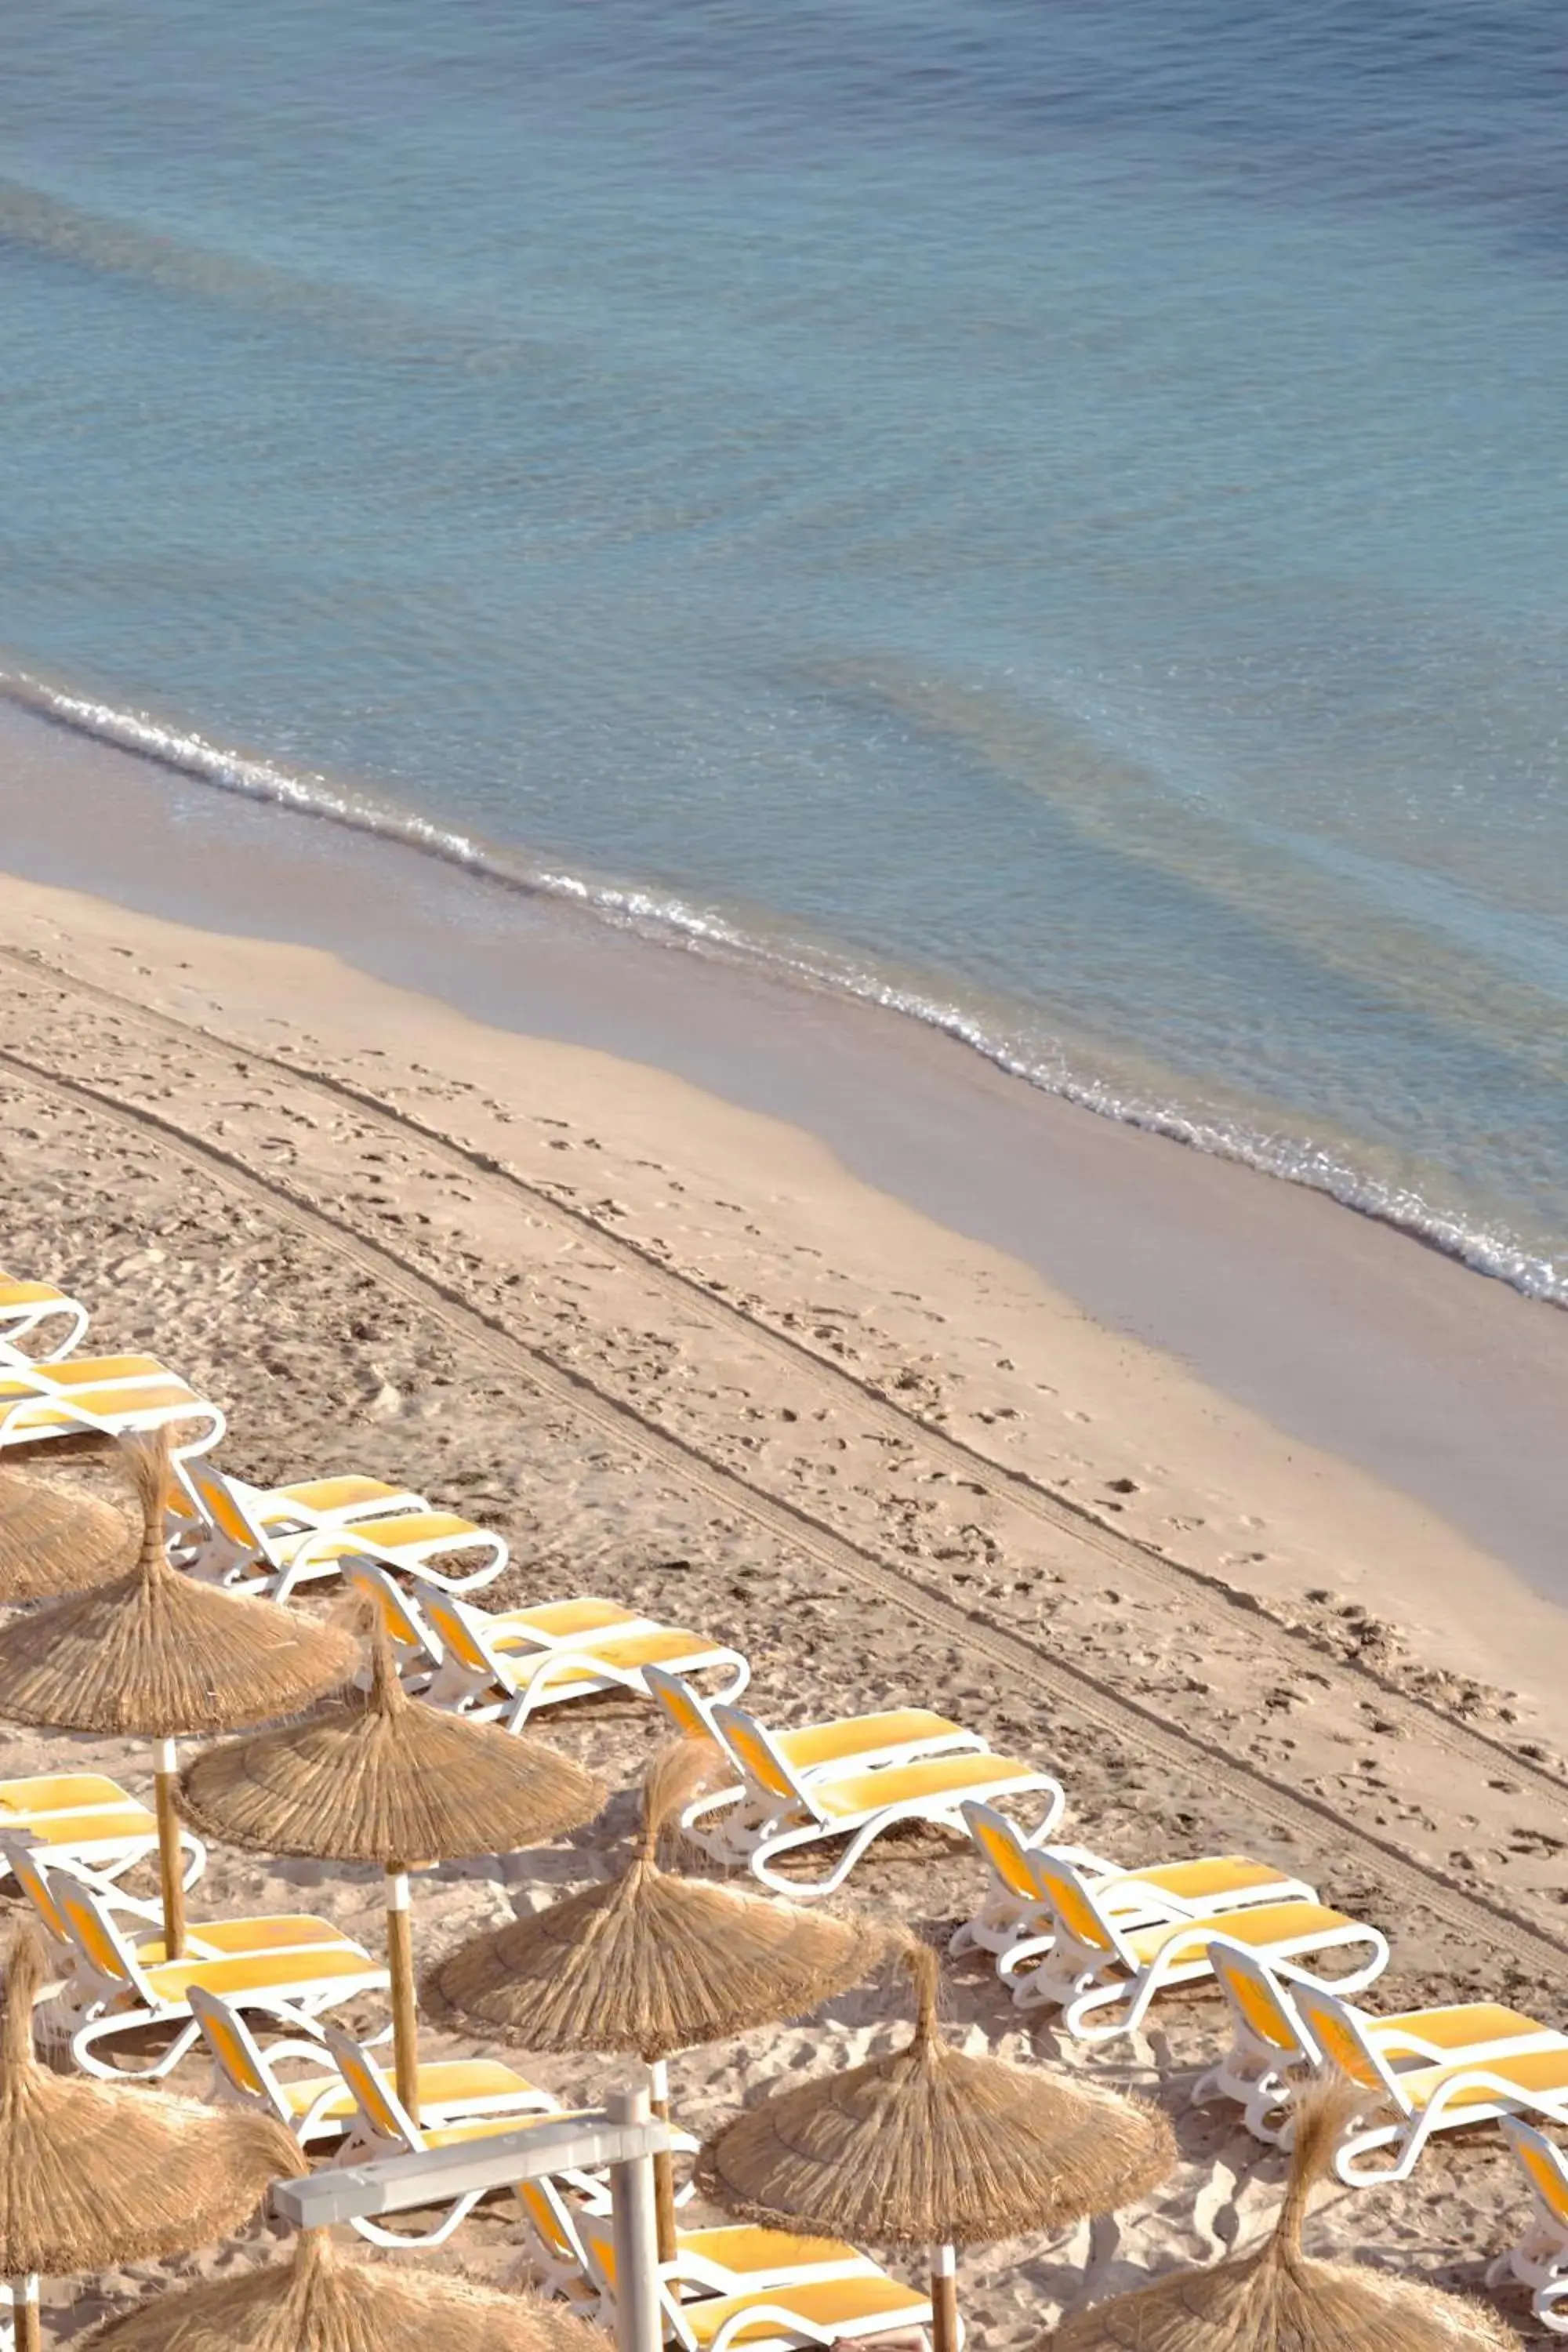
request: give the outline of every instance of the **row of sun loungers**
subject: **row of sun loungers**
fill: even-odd
[[[74,1874],[16,1841],[6,1855],[46,1924],[68,1952],[59,1999],[74,2021],[73,2056],[93,2074],[168,2073],[201,2034],[213,2056],[219,2096],[276,2116],[308,2151],[331,2143],[334,2161],[353,2162],[447,2147],[570,2114],[554,2096],[498,2060],[426,2061],[419,2069],[416,2123],[370,2050],[331,2020],[331,2010],[387,1986],[385,1971],[326,1921],[297,1915],[195,1924],[184,1960],[168,1964],[156,1939],[138,1940]],[[930,2299],[899,2282],[852,2246],[753,2228],[728,2227],[678,2232],[676,2253],[660,2276],[670,2334],[693,2347],[733,2341],[824,2341],[930,2324]],[[569,2171],[546,2181],[517,2185],[545,2280],[596,2315],[614,2300],[614,2252],[605,2179]],[[372,2243],[398,2248],[442,2244],[487,2192],[463,2191],[420,2227],[394,2230],[370,2219],[353,2224]],[[179,2026],[166,2050],[148,2066],[113,2066],[94,2053],[97,2042],[139,2037],[150,2025]],[[263,2043],[256,2026],[283,2027],[286,2038]],[[677,2153],[695,2154],[696,2139],[678,2131]]]
[[[1524,2117],[1568,2126],[1568,2035],[1497,2003],[1463,2003],[1383,2016],[1355,2004],[1391,1957],[1380,1929],[1331,1906],[1308,1881],[1242,1854],[1122,1863],[1053,1842],[1067,1801],[1059,1780],[1028,1762],[996,1755],[967,1727],[921,1706],[774,1729],[740,1706],[751,1671],[742,1652],[602,1596],[576,1594],[492,1612],[470,1599],[509,1565],[504,1538],[413,1492],[354,1473],[265,1488],[225,1474],[207,1457],[225,1432],[224,1413],[152,1356],[78,1357],[88,1313],[68,1293],[0,1274],[0,1447],[175,1424],[182,1488],[171,1530],[171,1552],[191,1574],[285,1602],[304,1585],[344,1578],[375,1604],[405,1687],[426,1702],[520,1732],[537,1710],[612,1689],[647,1697],[682,1735],[710,1741],[731,1772],[689,1804],[681,1826],[700,1849],[798,1901],[836,1891],[879,1837],[910,1821],[967,1832],[985,1866],[989,1891],[950,1949],[989,1961],[1016,2004],[1088,2041],[1134,2032],[1163,1991],[1215,1980],[1232,2021],[1230,2047],[1194,2085],[1194,2100],[1231,2099],[1259,2140],[1289,2146],[1301,2084],[1331,2069],[1366,2089],[1366,2107],[1336,2152],[1346,2185],[1407,2177],[1435,2133],[1498,2119],[1531,2181],[1535,2216],[1529,2235],[1493,2267],[1530,2287],[1545,2325],[1567,2334],[1568,2158]],[[424,2064],[416,2124],[372,2054],[331,2020],[342,2003],[387,1990],[385,1969],[328,1921],[302,1914],[194,1924],[181,1960],[166,1959],[155,1913],[120,1884],[157,1845],[155,1818],[116,1781],[94,1773],[0,1783],[0,1853],[64,1956],[58,2003],[78,2064],[115,2074],[148,2026],[169,2028],[167,2045],[137,2071],[164,2074],[204,2037],[221,2095],[274,2114],[306,2147],[331,2142],[341,2158],[416,2150],[564,2113],[552,2095],[495,2060]],[[729,2343],[823,2343],[926,2326],[931,2306],[851,2247],[756,2229],[683,2231],[663,2283],[667,2335],[693,2352],[725,2352]],[[519,2187],[541,2276],[593,2316],[614,2303],[614,2255],[603,2182],[587,2176]],[[383,2244],[440,2243],[477,2200],[463,2197],[414,2239],[363,2224]],[[198,1880],[205,1853],[186,1832],[186,1885]]]

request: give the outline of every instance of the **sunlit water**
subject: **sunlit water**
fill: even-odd
[[[216,782],[318,796],[657,930],[772,956],[941,1021],[1039,1081],[1330,1187],[1531,1288],[1568,1296],[1568,814],[1563,798],[1568,36],[1547,5],[1179,0],[353,0],[243,9],[215,0],[64,0],[8,48],[0,95],[0,614],[6,665],[91,728],[158,744]]]

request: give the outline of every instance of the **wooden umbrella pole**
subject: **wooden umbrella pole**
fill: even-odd
[[[28,2275],[12,2280],[14,2340],[16,2352],[41,2352],[42,2342],[38,2296],[38,2281],[37,2275]]]
[[[180,1819],[175,1801],[178,1771],[176,1741],[167,1737],[157,1743],[155,1771],[155,1801],[165,1952],[170,1960],[183,1958],[185,1947],[185,1912],[182,1862]]]
[[[395,1863],[386,1866],[387,1938],[394,2029],[395,2080],[398,2099],[414,2123],[419,2123],[417,2025],[411,1929],[409,1881],[406,1864]]]
[[[933,2352],[958,2352],[959,2330],[954,2247],[946,2242],[932,2249],[931,2286],[933,2315],[932,2341]]]
[[[658,2260],[663,2263],[674,2261],[677,2251],[677,2230],[672,2154],[668,2148],[655,2154],[653,2160]],[[648,2088],[652,2116],[668,2125],[669,2119],[668,2063],[660,2060],[648,2063]]]

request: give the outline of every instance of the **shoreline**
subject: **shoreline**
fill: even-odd
[[[478,885],[563,916],[585,914],[653,950],[680,949],[785,991],[821,991],[845,1005],[890,1013],[975,1053],[1004,1076],[1075,1108],[1323,1196],[1472,1270],[1568,1312],[1568,1289],[1556,1259],[1531,1252],[1518,1236],[1468,1221],[1458,1209],[1441,1210],[1394,1173],[1355,1164],[1352,1141],[1269,1132],[1260,1108],[1198,1110],[1170,1097],[1171,1081],[1120,1055],[1101,1045],[1079,1067],[1064,1039],[1053,1037],[1054,1069],[1013,1032],[1033,1016],[997,999],[986,1011],[978,992],[966,1003],[935,995],[917,973],[864,968],[847,947],[795,937],[764,942],[763,929],[682,898],[674,889],[559,871],[351,782],[216,744],[192,730],[12,669],[0,672],[0,734],[7,713],[57,730],[96,751],[117,751],[167,773],[443,866]]]
[[[1556,1601],[1568,1598],[1559,1538],[1568,1491],[1560,1433],[1568,1415],[1568,1318],[1328,1198],[1081,1110],[1007,1076],[954,1042],[892,1015],[650,944],[557,907],[531,905],[401,848],[210,793],[146,761],[8,712],[0,715],[0,797],[8,865],[21,879],[81,889],[152,919],[194,916],[209,931],[330,950],[368,976],[416,991],[472,1021],[639,1064],[816,1138],[853,1177],[967,1239],[1019,1261],[1116,1345],[1148,1349],[1296,1445],[1335,1458],[1415,1504]]]
[[[654,1066],[481,1025],[426,995],[410,995],[315,950],[192,929],[100,899],[0,877],[0,943],[104,992],[107,998],[272,1055],[287,1118],[315,1124],[315,1114],[286,1106],[292,1072],[282,1054],[380,1099],[398,1062],[407,1073],[389,1099],[436,1093],[440,1132],[513,1160],[512,1124],[524,1114],[582,1136],[611,1192],[592,1229],[625,1234],[727,1299],[766,1298],[765,1318],[805,1330],[819,1302],[799,1287],[807,1261],[832,1267],[831,1331],[881,1336],[915,1404],[1082,1510],[1288,1619],[1317,1629],[1344,1617],[1352,1643],[1522,1696],[1526,1716],[1548,1725],[1568,1646],[1568,1611],[1531,1592],[1500,1543],[1488,1545],[1330,1449],[1313,1448],[1205,1382],[1173,1353],[1097,1320],[1025,1265],[868,1184],[805,1129],[732,1104]],[[546,1133],[530,1180],[552,1184],[573,1144]],[[513,1107],[486,1121],[466,1106],[487,1096]],[[246,1147],[266,1156],[279,1148],[263,1121]]]

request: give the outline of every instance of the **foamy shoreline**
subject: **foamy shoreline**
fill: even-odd
[[[1568,1278],[1559,1259],[1535,1253],[1509,1233],[1489,1229],[1456,1205],[1437,1206],[1408,1184],[1355,1164],[1345,1142],[1265,1130],[1244,1113],[1186,1110],[1129,1073],[1115,1078],[1076,1063],[1055,1040],[1047,1056],[1016,1030],[1018,1012],[940,997],[913,976],[902,981],[822,940],[750,933],[717,908],[686,901],[670,889],[652,890],[555,869],[337,779],[237,751],[144,712],[107,703],[23,673],[0,672],[0,701],[96,746],[119,750],[165,772],[433,859],[507,894],[582,911],[654,945],[680,947],[778,982],[816,988],[902,1016],[968,1047],[1005,1074],[1081,1109],[1320,1193],[1530,1297],[1568,1307]]]
[[[496,893],[409,850],[183,783],[162,767],[0,705],[0,811],[7,865],[38,882],[76,885],[150,916],[193,915],[212,930],[331,948],[363,971],[414,987],[478,1021],[630,1059],[816,1136],[856,1179],[1025,1264],[1058,1302],[1092,1317],[1110,1356],[1142,1361],[1131,1339],[1195,1375],[1200,1387],[1269,1424],[1277,1451],[1335,1455],[1555,1597],[1564,1596],[1559,1537],[1568,1490],[1559,1436],[1568,1407],[1568,1320],[1326,1199],[1076,1109],[1008,1079],[965,1050],[897,1017],[654,947],[560,908]],[[1406,1573],[1417,1595],[1430,1580],[1383,1538],[1334,1544],[1348,1566],[1305,1582],[1344,1583],[1393,1609]]]

